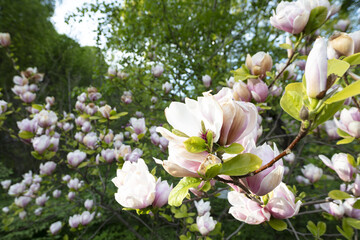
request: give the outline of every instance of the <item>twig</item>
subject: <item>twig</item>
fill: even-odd
[[[310,205],[319,204],[324,203],[331,202],[334,200],[330,198],[328,199],[324,199],[312,201],[303,203],[301,206],[302,207]]]
[[[101,229],[105,224],[111,220],[112,217],[113,219],[114,214],[112,215],[100,225],[94,233],[95,234],[91,235],[89,239],[93,239],[96,235]]]
[[[309,214],[318,213],[323,211],[319,209],[318,210],[314,210],[301,212],[296,215],[297,216]]]
[[[287,222],[292,230],[294,234],[296,239],[299,240],[300,240],[296,230],[294,228],[292,224],[289,219],[286,219]]]
[[[243,224],[239,224],[241,225],[232,233],[224,240],[229,240],[230,239],[238,233],[244,225],[246,223],[241,223]]]

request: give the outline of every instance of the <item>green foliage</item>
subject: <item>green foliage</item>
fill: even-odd
[[[309,19],[304,31],[306,33],[304,34],[309,34],[318,29],[326,20],[328,14],[328,10],[327,8],[323,6],[319,6],[312,9],[310,13]]]
[[[230,159],[225,160],[225,161],[222,165],[222,166],[221,170],[219,174],[222,174],[230,176],[239,176],[244,175],[253,171],[257,169],[261,166],[262,162],[262,160],[257,156],[253,154],[249,153],[245,153],[243,154],[239,154],[236,156]]]
[[[268,222],[271,227],[277,231],[283,231],[287,229],[287,223],[282,220],[274,218],[273,218]]]
[[[180,181],[176,186],[170,193],[168,200],[168,204],[172,206],[179,206],[181,205],[184,198],[187,197],[189,189],[190,188],[194,188],[198,186],[201,182],[200,178],[185,177],[180,180]]]
[[[187,151],[193,153],[198,153],[206,151],[207,147],[206,141],[203,139],[199,137],[191,137],[184,141],[184,145]]]
[[[227,147],[222,147],[218,148],[218,151],[224,151],[225,153],[232,154],[240,154],[244,149],[244,148],[241,144],[237,143],[233,143]]]
[[[335,200],[343,200],[348,198],[352,198],[351,197],[348,193],[338,190],[333,190],[329,192],[328,196],[331,198]]]

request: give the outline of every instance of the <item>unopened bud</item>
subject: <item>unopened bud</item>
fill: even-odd
[[[304,121],[309,119],[309,112],[307,108],[303,105],[301,109],[299,114],[300,118],[300,119]]]
[[[344,33],[334,33],[329,39],[329,44],[336,52],[339,56],[349,56],[353,54],[354,52],[354,42],[353,40],[348,34]]]

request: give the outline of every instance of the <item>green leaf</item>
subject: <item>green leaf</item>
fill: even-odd
[[[170,215],[160,212],[159,215],[165,218],[168,222],[172,222],[173,219],[172,218]]]
[[[355,53],[357,54],[354,54],[344,58],[343,61],[345,61],[349,63],[351,65],[359,65],[360,63],[360,53]]]
[[[291,116],[297,120],[301,121],[299,114],[302,106],[303,106],[303,88],[302,83],[298,82],[296,83],[292,83],[286,86],[284,95],[282,97],[280,101],[280,104],[283,110],[289,114]]]
[[[210,179],[218,175],[222,167],[222,165],[223,164],[220,163],[216,164],[208,165],[206,168],[205,177],[206,179]]]
[[[32,151],[31,154],[33,157],[39,160],[43,159],[42,158],[42,157],[38,152],[34,151]]]
[[[311,10],[308,22],[304,30],[304,33],[307,35],[311,33],[320,27],[326,20],[328,12],[328,10],[326,7],[320,6],[318,7],[316,7]]]
[[[319,221],[317,225],[318,235],[319,237],[323,235],[324,233],[325,235],[326,229],[326,224],[324,222],[320,221]]]
[[[338,190],[333,190],[328,193],[328,195],[329,197],[335,200],[341,200],[349,198],[351,198],[351,197],[348,193]]]
[[[243,81],[250,78],[257,78],[257,76],[253,75],[251,75],[248,68],[244,65],[242,65],[242,67],[234,71],[232,71],[230,72],[234,74],[234,80],[237,81]]]
[[[209,152],[212,152],[213,144],[213,132],[210,130],[209,130],[206,136],[207,140],[207,144],[208,146]]]
[[[335,102],[342,101],[340,100],[345,100],[350,97],[360,94],[360,81],[356,81],[349,85],[339,92],[338,92],[331,97],[325,101],[325,104],[329,104]]]
[[[171,191],[169,195],[168,202],[170,206],[179,206],[181,205],[183,200],[188,194],[189,188],[194,188],[198,186],[201,182],[201,179],[197,178],[187,177],[183,177],[185,178],[182,178],[175,188]]]
[[[337,59],[331,59],[329,60],[328,61],[328,67],[327,74],[328,78],[331,74],[337,75],[335,76],[339,76],[338,77],[335,82],[339,80],[339,78],[343,76],[349,68],[350,66],[347,62]]]
[[[33,108],[39,111],[43,110],[43,106],[38,104],[32,104],[32,108]]]
[[[55,156],[56,154],[56,152],[48,151],[50,152],[47,152],[44,156],[45,159],[49,160]]]
[[[339,128],[337,128],[337,131],[338,135],[344,138],[351,138],[351,135],[350,135],[344,131]]]
[[[199,137],[194,136],[189,138],[185,141],[184,142],[185,147],[188,152],[195,153],[199,153],[205,151],[206,151],[207,147],[206,142],[205,140]]]
[[[35,135],[34,133],[27,131],[20,131],[22,132],[18,132],[20,133],[18,134],[20,138],[25,139],[30,139],[34,137]]]
[[[344,99],[343,101],[335,102],[331,104],[325,104],[323,108],[321,110],[317,115],[314,124],[312,125],[312,129],[314,129],[319,125],[325,122],[329,119],[333,117],[336,112],[343,107]]]
[[[284,221],[279,219],[271,218],[269,222],[268,222],[271,227],[277,231],[282,231],[286,229],[287,229],[287,225]]]
[[[240,154],[244,149],[244,148],[241,144],[237,143],[232,143],[230,146],[226,147],[221,147],[217,150],[224,151],[225,153],[232,154]]]
[[[340,140],[336,143],[337,145],[348,144],[355,140],[355,138],[353,137],[349,137],[351,138],[347,138]]]
[[[290,44],[282,43],[284,44],[280,44],[279,47],[285,49],[292,49],[293,48]]]
[[[360,209],[360,200],[358,200],[354,203],[353,208],[358,209]]]
[[[79,165],[78,166],[77,168],[79,169],[84,167],[90,164],[90,162],[89,161],[85,161],[83,162]]]
[[[92,120],[97,120],[101,118],[100,116],[90,116],[89,119]]]
[[[313,236],[317,237],[317,234],[318,230],[316,226],[312,221],[308,221],[307,226],[306,226],[309,231],[313,234]]]
[[[347,224],[348,224],[352,227],[356,229],[360,229],[360,220],[359,220],[352,218],[346,218],[346,220]]]
[[[245,154],[240,154],[230,159],[225,161],[222,165],[222,166],[221,170],[219,174],[222,174],[230,176],[237,176],[244,175],[253,171],[257,169],[261,166],[262,162],[262,160],[257,156],[253,154],[249,153],[243,153]]]
[[[199,230],[197,224],[196,225],[195,223],[191,225],[189,230],[192,232],[199,232]]]

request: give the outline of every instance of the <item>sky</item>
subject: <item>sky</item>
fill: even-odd
[[[96,46],[96,35],[97,37],[96,31],[98,24],[96,19],[92,19],[88,17],[82,18],[82,22],[73,21],[69,24],[65,23],[65,18],[69,15],[77,12],[77,8],[82,6],[85,3],[92,3],[96,0],[63,0],[61,1],[56,1],[56,6],[54,14],[51,19],[56,29],[59,33],[64,34],[78,41],[81,46]]]

